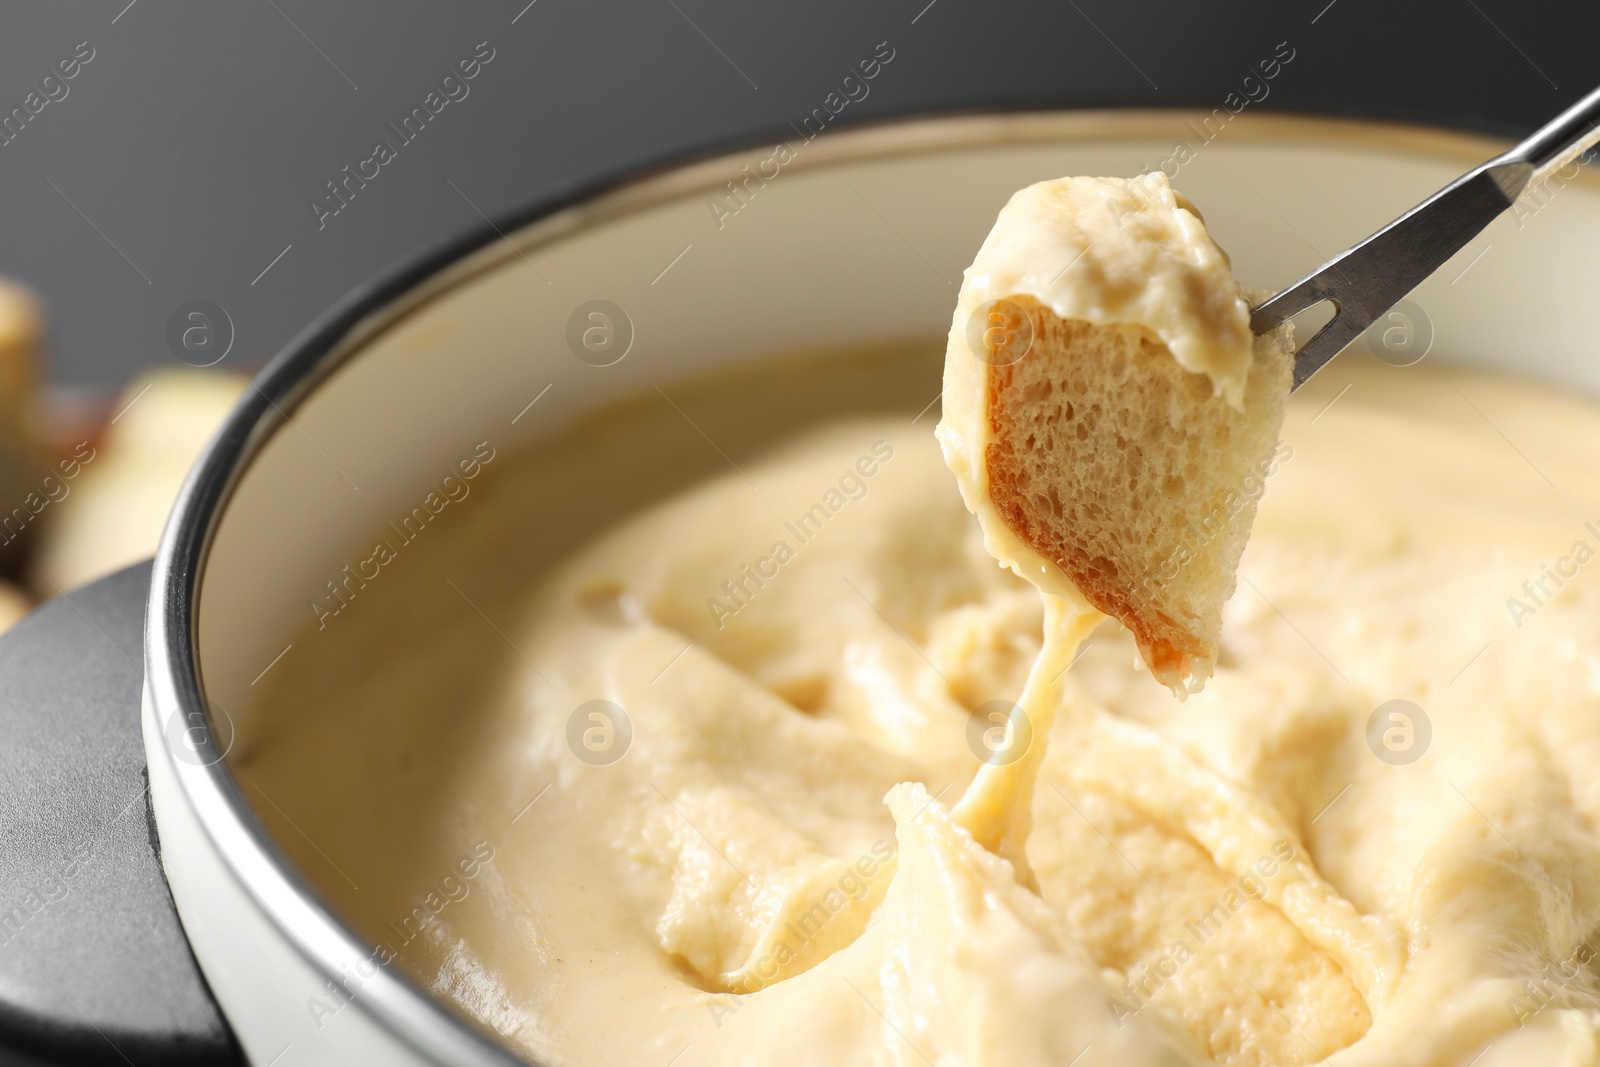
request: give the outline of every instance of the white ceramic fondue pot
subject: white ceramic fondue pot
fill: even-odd
[[[888,124],[686,165],[572,202],[531,208],[489,224],[354,294],[289,345],[248,390],[189,477],[159,547],[148,606],[143,730],[155,816],[171,891],[195,955],[246,1055],[255,1064],[501,1064],[522,1062],[492,1035],[373,955],[278,848],[229,770],[228,746],[255,726],[254,681],[301,641],[334,579],[391,516],[407,511],[472,442],[489,439],[503,456],[635,393],[787,352],[917,337],[942,347],[963,270],[1009,194],[1026,183],[1067,174],[1122,175],[1163,168],[1195,203],[1246,285],[1279,289],[1505,146],[1487,139],[1423,129],[1250,114],[1223,127],[1191,113],[1065,112],[948,118]],[[1574,166],[1571,180],[1553,184],[1498,222],[1414,294],[1402,316],[1381,323],[1407,357],[1496,367],[1600,394],[1593,294],[1600,281],[1600,187]],[[338,998],[334,1015],[308,1010],[308,1000]]]

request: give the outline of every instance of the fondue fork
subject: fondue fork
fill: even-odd
[[[1335,316],[1296,353],[1292,388],[1297,389],[1519,199],[1526,190],[1536,188],[1600,141],[1600,89],[1596,89],[1515,147],[1468,172],[1359,243],[1252,309],[1251,330],[1261,335],[1325,300],[1335,305]]]

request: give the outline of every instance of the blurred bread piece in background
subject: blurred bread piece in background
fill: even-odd
[[[34,432],[34,402],[44,318],[39,301],[29,290],[8,279],[0,278],[0,516],[10,517],[15,509],[27,509],[30,493],[38,493],[48,471],[44,450]],[[0,577],[0,631],[7,630],[32,608],[32,601],[21,588]],[[26,524],[14,521],[0,536],[0,573],[11,574],[19,567]]]
[[[7,279],[0,278],[0,402],[10,411],[22,411],[32,397],[37,375],[36,361],[43,331],[43,317],[38,301],[30,291]]]
[[[47,471],[45,452],[34,431],[35,392],[44,320],[40,303],[30,291],[8,279],[0,278],[0,515],[22,505],[30,492],[35,492]],[[8,548],[15,538],[1,539]],[[0,559],[0,570],[5,570],[7,561]]]
[[[173,369],[152,373],[130,384],[105,414],[81,412],[71,417],[50,407],[38,389],[45,321],[41,304],[27,288],[0,277],[0,632],[27,613],[34,602],[80,586],[152,555],[171,505],[188,469],[247,381],[245,377],[214,369]]]
[[[29,570],[28,584],[39,597],[48,597],[91,582],[153,555],[175,497],[193,463],[249,380],[245,377],[216,369],[171,368],[153,372],[131,382],[111,408],[112,420],[99,440],[77,457],[81,462],[74,476],[62,482],[69,489],[40,515],[41,530]]]
[[[9,629],[33,608],[35,602],[22,589],[8,581],[0,580],[0,634]]]

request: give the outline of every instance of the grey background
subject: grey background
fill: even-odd
[[[359,0],[105,0],[43,4],[6,0],[0,16],[0,112],[9,112],[81,40],[96,50],[61,101],[49,104],[0,155],[0,271],[28,282],[49,302],[53,376],[64,384],[105,387],[170,360],[165,322],[179,303],[206,298],[228,310],[238,337],[222,367],[256,367],[336,298],[387,265],[514,205],[667,158],[766,139],[810,111],[879,40],[897,49],[893,69],[840,124],[915,112],[1054,105],[1214,107],[1284,39],[1297,54],[1259,109],[1421,119],[1504,133],[1528,129],[1599,82],[1600,5],[1544,0],[1308,0],[1233,2],[1085,0],[822,0],[784,4],[705,0]],[[485,40],[496,50],[464,101],[452,104],[321,231],[307,202],[348,163],[352,165],[458,61]]]

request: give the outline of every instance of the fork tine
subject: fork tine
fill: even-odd
[[[1252,329],[1261,333],[1323,301],[1332,301],[1339,310],[1335,318],[1295,355],[1294,388],[1298,387],[1476,236],[1512,204],[1504,185],[1503,167],[1514,166],[1526,169],[1528,165],[1491,162],[1471,171],[1292,286],[1252,310]]]
[[[1293,388],[1301,385],[1512,205],[1522,192],[1600,141],[1600,89],[1596,89],[1514,148],[1471,171],[1293,285],[1252,309],[1251,330],[1262,334],[1321,302],[1332,301],[1337,309],[1334,318],[1296,353]]]

